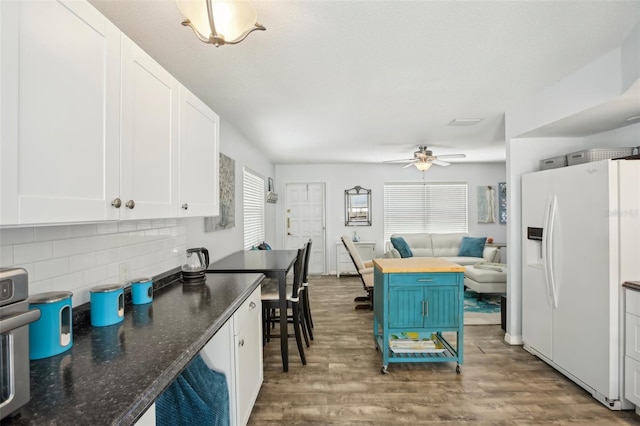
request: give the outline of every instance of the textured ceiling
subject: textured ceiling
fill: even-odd
[[[92,0],[93,4],[125,33],[277,164],[295,163],[377,162],[410,157],[418,145],[429,145],[436,155],[465,153],[468,159],[452,161],[501,161],[505,160],[504,115],[510,104],[531,95],[579,69],[610,50],[619,46],[640,17],[640,1],[253,1],[260,22],[268,31],[253,33],[239,45],[216,48],[198,41],[190,30],[180,25],[183,18],[174,1],[116,0]],[[478,125],[466,127],[447,126],[454,118],[483,118]]]

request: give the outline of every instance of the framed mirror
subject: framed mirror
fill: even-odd
[[[371,226],[371,190],[363,188],[358,185],[353,188],[345,190],[345,226]]]

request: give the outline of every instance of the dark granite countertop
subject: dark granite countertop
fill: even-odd
[[[75,311],[72,349],[53,357],[31,361],[31,401],[20,410],[18,416],[1,420],[3,425],[84,424],[88,425],[131,424],[135,422],[233,314],[260,283],[263,274],[208,274],[206,283],[199,285],[184,285],[179,281],[174,281],[155,292],[153,302],[145,305],[126,304],[124,322],[106,327],[93,327],[89,324],[77,325]]]
[[[625,281],[627,282],[623,283],[623,287],[628,288],[631,290],[638,291],[640,291],[640,281]]]

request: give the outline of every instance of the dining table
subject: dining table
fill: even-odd
[[[279,290],[279,314],[281,349],[282,362],[284,371],[288,372],[288,330],[287,309],[286,276],[296,261],[298,250],[249,250],[234,252],[223,258],[214,262],[207,267],[206,273],[262,273],[268,277],[277,279]]]

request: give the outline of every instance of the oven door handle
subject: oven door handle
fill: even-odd
[[[20,327],[24,326],[36,321],[40,318],[41,314],[40,309],[35,309],[25,312],[21,313],[0,319],[0,334],[4,334],[9,332]]]

